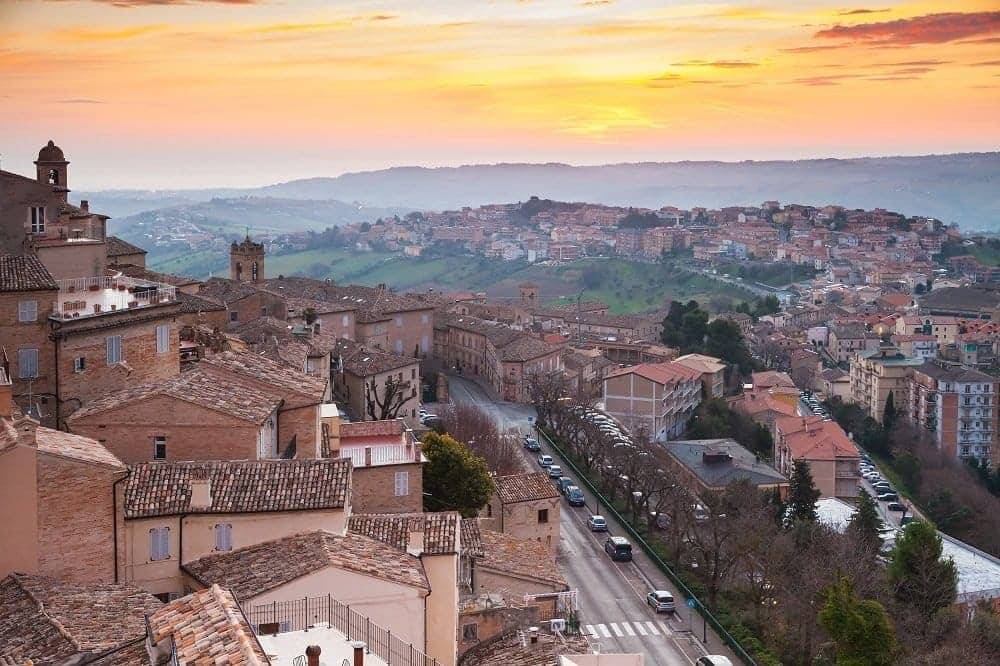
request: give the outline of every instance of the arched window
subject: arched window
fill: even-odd
[[[57,169],[51,169],[49,172],[48,179],[49,183],[53,185],[59,185],[59,173]]]

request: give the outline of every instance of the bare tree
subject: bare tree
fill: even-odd
[[[383,386],[381,395],[379,395],[379,388],[374,378],[365,384],[365,395],[366,411],[371,420],[384,420],[397,418],[407,399],[408,382],[398,380],[390,375]]]
[[[498,429],[494,420],[488,413],[474,405],[466,403],[456,403],[441,415],[442,424],[445,430],[455,439],[466,444],[473,451],[485,460],[491,472],[498,475],[513,474],[522,471],[518,449],[520,443],[516,435],[502,432]]]

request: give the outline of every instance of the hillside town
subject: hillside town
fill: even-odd
[[[957,488],[945,523],[941,494],[926,495],[921,484],[965,473],[997,483],[1000,378],[1000,269],[944,247],[966,247],[957,227],[885,211],[769,203],[717,210],[637,209],[531,200],[343,226],[337,237],[359,251],[379,247],[408,256],[450,248],[511,261],[556,262],[611,255],[652,263],[676,255],[715,280],[755,285],[760,297],[730,311],[709,313],[693,301],[638,315],[616,315],[600,300],[557,301],[529,280],[509,299],[472,291],[404,291],[268,272],[271,253],[308,235],[231,240],[228,274],[202,280],[147,268],[147,249],[108,234],[108,217],[70,200],[69,159],[51,140],[39,151],[33,175],[0,170],[0,503],[9,508],[0,527],[0,664],[309,664],[486,666],[817,663],[825,648],[796,622],[815,622],[829,588],[845,580],[884,602],[899,627],[888,663],[910,663],[933,640],[911,627],[950,612],[956,627],[940,663],[986,664],[994,657],[978,623],[1000,614],[1000,554],[994,513],[957,518]],[[901,554],[921,537],[938,550],[952,588],[910,597],[872,581],[904,575]],[[749,262],[807,267],[809,276],[778,288],[723,267]]]

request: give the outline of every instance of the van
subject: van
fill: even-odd
[[[625,537],[613,536],[607,539],[604,544],[604,549],[613,561],[632,561],[632,546]]]

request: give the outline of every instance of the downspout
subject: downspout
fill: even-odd
[[[58,333],[58,329],[62,327],[60,323],[50,320],[50,325],[53,331],[50,335],[50,339],[54,342],[54,368],[55,390],[55,405],[56,423],[57,429],[61,429],[61,415],[59,361],[59,342],[61,337]]]
[[[131,473],[129,469],[125,475],[115,480],[112,485],[112,507],[113,529],[113,551],[114,573],[114,583],[119,583],[118,533],[117,518],[117,484],[128,478]],[[123,522],[124,520],[124,511],[123,513]]]

